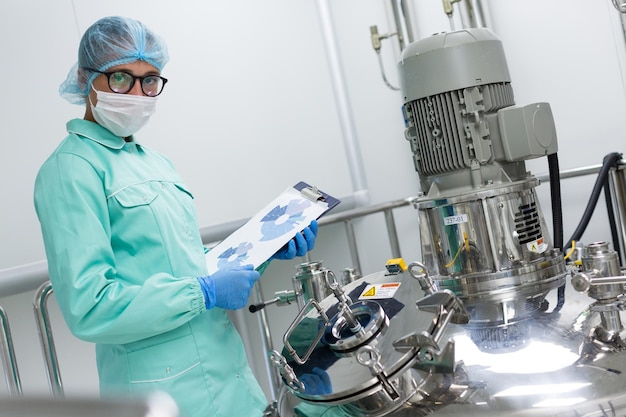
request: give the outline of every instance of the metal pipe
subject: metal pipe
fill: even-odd
[[[0,270],[0,298],[34,290],[49,279],[46,260]],[[319,219],[319,226],[342,222],[348,219],[365,216],[382,211],[388,208],[397,208],[410,205],[417,196],[413,196],[398,200],[352,209],[327,215]],[[236,221],[212,227],[201,228],[204,244],[216,242],[236,230],[235,225],[241,225],[246,221]],[[584,176],[598,173],[603,165],[600,164],[560,171],[560,178],[565,179]],[[542,182],[549,182],[550,178],[548,173],[535,175]],[[230,228],[223,226],[227,224]]]
[[[265,309],[257,310],[259,328],[260,330],[264,347],[264,362],[267,374],[272,398],[271,397],[272,402],[277,401],[279,393],[279,388],[281,385],[281,379],[277,368],[270,363],[269,355],[274,349],[271,336],[270,328]],[[261,282],[259,282],[255,285],[257,301],[261,303],[264,299]]]
[[[63,397],[64,395],[59,366],[47,307],[47,302],[49,298],[53,293],[52,284],[48,281],[41,285],[35,294],[33,302],[34,310],[38,332],[46,366],[47,375],[51,392],[54,397]]]
[[[318,15],[330,73],[341,130],[354,192],[358,207],[368,205],[370,200],[364,167],[358,142],[355,124],[353,118],[344,75],[342,70],[339,51],[332,21],[328,0],[317,0]]]
[[[408,42],[411,43],[416,40],[417,30],[413,22],[412,17],[414,12],[410,2],[404,0],[400,0],[401,8],[404,18],[406,29]]]
[[[2,364],[5,371],[5,375],[8,391],[11,396],[22,396],[22,391],[19,373],[9,325],[8,319],[5,311],[0,305],[0,345],[2,356]]]
[[[405,206],[410,206],[413,200],[417,198],[417,196],[409,197],[399,200],[392,201],[360,208],[357,208],[339,213],[337,213],[326,215],[318,220],[319,225],[324,225],[337,223],[381,212],[387,209],[393,209]]]
[[[391,209],[385,209],[384,212],[388,234],[390,242],[391,250],[393,258],[401,258],[401,251],[397,233],[393,212]]]
[[[475,8],[481,24],[481,27],[489,28],[493,28],[493,24],[490,11],[488,6],[484,0],[476,0]]]
[[[0,270],[0,298],[12,295],[23,293],[28,291],[32,291],[43,283],[48,280],[47,261],[41,261]]]
[[[617,234],[618,241],[617,243],[619,247],[613,248],[620,254],[619,259],[623,260],[622,263],[626,263],[626,177],[626,171],[624,165],[620,165],[617,169],[611,169],[609,175],[609,185],[612,199],[613,211],[615,214],[615,222],[618,233]]]
[[[394,18],[396,28],[396,32],[399,45],[400,51],[404,50],[405,46],[406,32],[406,26],[401,14],[399,3],[400,0],[391,0],[391,6]]]
[[[595,174],[599,173],[601,168],[602,168],[602,164],[597,164],[584,167],[575,168],[567,170],[562,170],[559,175],[561,179],[565,179]],[[549,182],[550,180],[550,176],[548,172],[543,174],[534,176],[542,182],[546,181]]]
[[[346,219],[344,222],[346,228],[346,232],[348,241],[349,249],[351,255],[352,265],[362,272],[359,256],[353,224],[351,219]]]

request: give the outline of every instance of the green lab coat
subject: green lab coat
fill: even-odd
[[[34,199],[43,234],[51,282],[64,318],[73,334],[81,339],[95,343],[101,394],[139,396],[157,390],[167,391],[176,401],[183,417],[228,417],[261,416],[267,402],[249,367],[241,339],[223,309],[215,308],[207,311],[197,277],[207,274],[204,253],[192,195],[167,158],[135,142],[127,142],[95,123],[75,118],[67,124],[68,135],[42,166],[36,180]]]

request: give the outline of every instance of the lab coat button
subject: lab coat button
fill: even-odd
[[[236,376],[237,378],[241,378],[241,377],[240,373],[237,373]]]
[[[171,367],[167,367],[165,371],[166,371],[166,374],[170,374],[171,372]]]

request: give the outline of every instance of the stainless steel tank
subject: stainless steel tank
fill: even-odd
[[[584,247],[581,267],[570,266],[571,283],[566,287],[564,308],[554,311],[558,301],[551,293],[545,299],[548,308],[534,311],[526,321],[525,342],[514,346],[502,345],[500,340],[493,340],[489,350],[476,344],[468,312],[460,298],[448,290],[436,290],[420,262],[411,264],[408,270],[392,274],[386,271],[366,276],[341,288],[333,284],[332,273],[329,281],[335,294],[318,303],[309,303],[310,310],[298,317],[285,336],[285,350],[272,354],[286,382],[280,402],[281,416],[446,416],[450,415],[615,416],[626,414],[626,360],[620,315],[624,307],[624,283],[615,252],[603,241]],[[346,313],[346,307],[362,327],[350,328]]]
[[[548,102],[516,107],[502,43],[489,29],[479,28],[438,34],[411,44],[402,51],[398,67],[404,103],[405,131],[423,192],[413,203],[418,212],[422,259],[406,267],[387,269],[341,286],[331,271],[323,270],[324,281],[331,295],[321,300],[309,299],[285,334],[282,351],[271,352],[271,360],[279,369],[285,386],[280,401],[283,416],[381,416],[466,415],[611,416],[626,415],[626,361],[621,313],[624,308],[624,281],[616,253],[603,241],[583,247],[581,263],[567,266],[560,248],[554,247],[534,191],[539,181],[525,169],[525,160],[546,156],[553,162],[557,151],[556,131]]]

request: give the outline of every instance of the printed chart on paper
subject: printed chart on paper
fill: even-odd
[[[299,232],[309,225],[311,221],[317,219],[338,204],[338,200],[316,189],[313,191],[319,193],[320,199],[310,198],[310,194],[303,194],[304,189],[314,189],[304,182],[300,182],[293,187],[288,188],[241,227],[209,251],[206,255],[206,262],[209,275],[219,270],[230,269],[240,266],[251,264],[256,268],[269,258]]]

